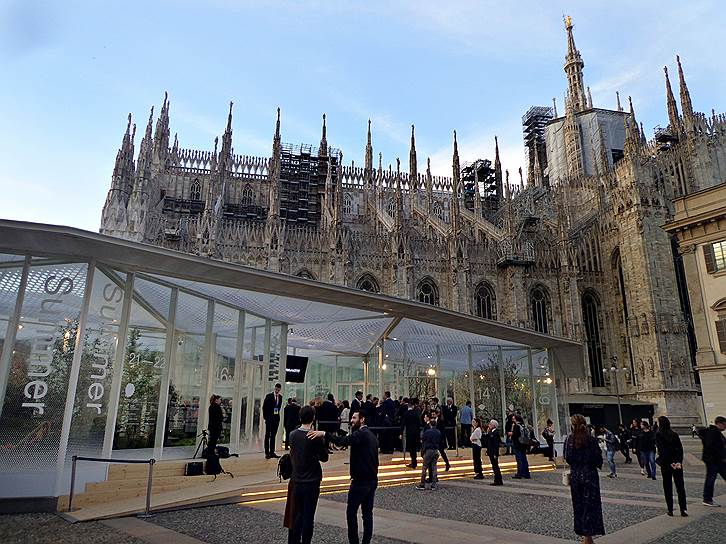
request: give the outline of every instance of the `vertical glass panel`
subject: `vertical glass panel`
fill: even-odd
[[[102,450],[112,382],[114,362],[119,345],[118,335],[124,300],[124,292],[127,278],[126,274],[109,271],[105,272],[97,267],[94,272],[91,295],[84,337],[82,343],[82,355],[67,454],[67,458],[73,455],[100,455]]]
[[[224,416],[223,423],[223,432],[219,443],[228,444],[230,440],[232,416],[233,410],[238,409],[234,405],[234,394],[236,382],[240,379],[235,373],[236,353],[239,311],[235,309],[219,304],[215,304],[213,331],[214,340],[213,353],[214,360],[213,393],[222,396],[222,407]]]
[[[334,357],[316,356],[310,356],[306,375],[307,391],[307,398],[310,400],[324,400],[328,393],[332,392],[332,381],[334,369]]]
[[[273,384],[280,381],[280,358],[281,336],[281,325],[277,324],[273,324],[271,327],[270,346],[269,373],[269,378],[268,376],[269,383]]]
[[[155,435],[161,377],[162,372],[167,363],[165,353],[171,289],[137,277],[134,283],[134,289],[126,345],[126,349],[113,449],[135,449],[154,448]]]
[[[505,397],[507,409],[516,411],[520,411],[525,423],[532,422],[533,416],[532,412],[533,400],[533,393],[529,373],[528,349],[503,349],[502,353],[505,383]]]
[[[556,413],[555,392],[555,386],[550,369],[550,365],[547,350],[533,350],[533,374],[535,385],[535,399],[537,410],[537,416],[538,420],[536,424],[538,432],[537,436],[539,437],[546,424],[547,419],[551,419],[553,422],[557,421]]]
[[[81,308],[85,292],[88,267],[86,263],[46,265],[33,263],[30,268],[16,339],[12,349],[8,380],[0,422],[0,443],[3,449],[0,458],[0,472],[16,474],[20,479],[7,490],[1,490],[0,495],[10,492],[17,496],[19,489],[26,495],[46,495],[52,493],[55,485],[55,472],[71,368],[74,355]],[[19,283],[16,271],[8,273],[3,280],[8,290]],[[11,298],[7,292],[4,297]]]
[[[476,414],[486,419],[502,420],[501,386],[500,379],[499,356],[497,349],[483,349],[479,351],[475,347],[472,351],[472,362],[474,390],[475,398],[474,402]],[[466,399],[471,395],[467,394]]]
[[[208,399],[203,398],[206,387],[204,368],[208,363],[205,351],[205,338],[208,301],[180,291],[177,302],[174,339],[172,347],[174,360],[170,377],[164,446],[195,446],[200,410],[207,410]]]
[[[0,254],[0,261],[4,262],[6,266],[0,267],[0,355],[1,357],[10,320],[12,318],[15,308],[18,291],[20,287],[24,257],[4,254]],[[10,264],[10,261],[17,261],[16,263]]]

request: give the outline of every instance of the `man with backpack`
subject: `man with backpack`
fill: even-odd
[[[378,441],[367,425],[365,415],[361,412],[355,412],[351,418],[351,433],[345,436],[340,436],[336,434],[322,431],[309,431],[307,435],[308,439],[313,440],[324,436],[326,442],[331,442],[338,446],[350,446],[350,473],[351,481],[348,494],[346,513],[349,544],[359,544],[357,515],[360,508],[362,512],[363,532],[362,544],[370,544],[373,533],[373,508],[378,479]]]
[[[716,417],[713,425],[699,431],[699,436],[703,443],[703,448],[702,459],[706,466],[706,475],[703,494],[703,505],[713,507],[718,507],[719,505],[713,501],[713,497],[715,482],[719,474],[726,481],[726,439],[723,434],[726,429],[726,417],[719,416]]]
[[[530,438],[524,423],[523,416],[517,415],[514,419],[512,429],[512,447],[517,465],[517,470],[514,479],[531,479],[528,463],[527,456],[527,449],[530,444]]]
[[[300,411],[300,427],[292,431],[289,438],[290,446],[290,452],[289,457],[292,467],[291,481],[288,496],[292,498],[292,518],[289,529],[288,544],[310,544],[312,540],[315,514],[320,493],[320,486],[322,478],[322,472],[321,461],[325,462],[329,460],[328,450],[323,440],[309,440],[307,434],[311,432],[316,410],[311,406],[303,406]]]
[[[614,460],[615,453],[620,449],[620,442],[617,436],[602,425],[600,427],[599,434],[603,436],[606,448],[606,455],[608,464],[610,469],[609,478],[617,478],[615,458]]]

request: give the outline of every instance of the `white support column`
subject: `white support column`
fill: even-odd
[[[263,375],[262,377],[263,389],[263,396],[272,390],[272,381],[270,378],[270,355],[271,333],[271,319],[265,319],[263,358]]]
[[[203,386],[203,398],[199,403],[205,407],[200,409],[201,429],[198,425],[198,433],[203,429],[207,429],[209,421],[209,398],[212,396],[215,379],[216,355],[216,335],[214,332],[215,301],[209,299],[207,310],[207,318],[205,334],[205,350],[206,358]]]
[[[171,377],[176,361],[175,353],[176,335],[175,323],[176,321],[176,312],[178,297],[178,289],[172,289],[169,308],[169,313],[167,321],[167,327],[165,347],[165,363],[162,368],[162,373],[160,378],[159,401],[156,424],[154,447],[154,459],[161,460],[163,453],[163,445],[165,433],[166,419],[168,407],[169,388]]]
[[[555,369],[556,361],[553,351],[548,348],[548,368],[552,382],[554,406],[554,421],[556,432],[556,438],[558,441],[563,438],[560,425],[559,406],[559,400],[557,392],[557,385]],[[562,401],[566,403],[567,385],[566,380],[563,384],[563,390],[565,395]],[[565,414],[569,414],[569,406],[565,403]]]
[[[436,373],[434,378],[435,390],[436,391],[435,396],[439,398],[440,404],[445,404],[445,402],[440,402],[443,400],[441,394],[441,389],[440,387],[442,378],[441,375],[441,366],[440,345],[436,344],[436,364],[435,369]]]
[[[126,353],[128,329],[131,307],[133,300],[133,291],[134,273],[129,273],[126,277],[126,282],[124,292],[124,299],[119,327],[117,335],[117,343],[113,368],[112,380],[105,429],[102,457],[108,458],[112,455],[113,441],[115,433],[117,416],[118,412]]]
[[[285,370],[287,354],[287,323],[282,323],[280,327],[279,353],[278,368],[278,378],[281,385],[285,386]],[[284,424],[283,412],[286,402],[286,397],[290,395],[283,395],[282,409],[280,415],[281,423],[278,427],[276,439],[276,444],[281,444],[283,440]],[[335,373],[333,377],[333,383],[335,380]]]
[[[60,495],[63,491],[64,470],[75,401],[83,350],[83,340],[85,336],[90,300],[93,293],[93,280],[95,269],[95,262],[91,261],[88,266],[83,298],[74,347],[73,359],[71,365],[61,430],[57,460],[55,489],[56,495]]]
[[[257,327],[251,327],[251,332],[250,355],[252,360],[255,361],[251,367],[246,367],[246,375],[248,382],[247,386],[248,390],[246,420],[246,428],[249,442],[254,441],[252,428],[253,422],[254,405],[255,377],[257,372],[260,372],[260,365],[256,364],[255,351],[257,331]]]
[[[530,386],[532,393],[532,408],[533,427],[537,436],[539,436],[538,421],[538,410],[537,406],[538,398],[533,372],[533,366],[532,349],[531,346],[528,350],[528,368],[529,372]]]
[[[245,372],[245,364],[243,360],[243,352],[245,328],[245,319],[246,315],[243,310],[239,310],[235,355],[234,381],[231,425],[230,434],[230,449],[236,453],[240,453],[240,440],[242,385]]]
[[[378,385],[378,395],[379,399],[383,399],[384,380],[383,373],[383,366],[385,357],[384,350],[384,344],[385,340],[381,340],[381,341],[378,347]]]
[[[31,258],[26,256],[24,262],[21,275],[21,280],[18,289],[13,314],[10,318],[2,352],[0,354],[0,415],[2,413],[11,363],[13,350],[15,349],[15,342],[18,329],[20,322],[20,317],[30,268]]]
[[[502,416],[502,426],[506,420],[507,409],[506,396],[506,391],[504,369],[504,362],[503,351],[500,345],[498,348],[499,375],[500,389],[500,393]]]
[[[475,393],[473,371],[473,361],[472,348],[470,344],[467,347],[467,359],[468,373],[469,391],[470,399],[472,403],[472,407],[474,415],[476,416],[477,405],[475,397]]]
[[[363,390],[364,398],[368,394],[369,382],[369,363],[370,355],[367,353],[363,362],[364,368],[363,367],[364,373],[364,379]]]
[[[403,370],[400,374],[403,379],[402,389],[402,395],[405,397],[409,397],[410,392],[409,387],[409,379],[407,375],[407,364],[408,366],[407,357],[407,342],[403,341],[402,360],[402,366]]]

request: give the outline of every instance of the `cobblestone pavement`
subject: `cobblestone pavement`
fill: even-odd
[[[136,539],[97,522],[71,524],[54,514],[37,514],[0,515],[0,544],[56,544],[61,543],[84,544],[143,544],[143,541]]]
[[[684,527],[652,541],[652,544],[687,544],[707,543],[712,544],[721,543],[726,540],[726,513],[715,513],[706,516],[697,521],[689,523]]]
[[[286,544],[288,531],[283,526],[283,516],[279,514],[236,505],[223,505],[210,507],[177,511],[159,514],[149,521],[156,524],[193,537],[209,544],[228,544],[240,542],[247,542],[257,544]],[[340,544],[347,541],[347,535],[343,529],[316,522],[313,539],[316,544]],[[403,544],[403,541],[374,536],[372,544]]]

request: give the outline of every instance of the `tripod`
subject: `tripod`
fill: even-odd
[[[203,430],[201,434],[197,436],[197,438],[201,437],[202,439],[197,447],[193,457],[194,460],[201,451],[203,458],[204,450],[207,449],[208,443],[208,434],[207,430]]]

